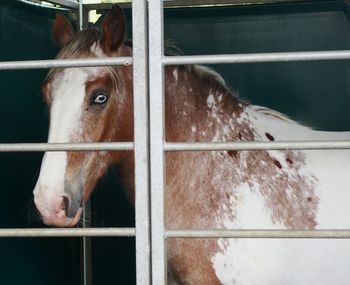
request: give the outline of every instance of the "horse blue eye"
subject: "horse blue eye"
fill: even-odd
[[[108,99],[108,96],[106,94],[102,93],[96,93],[93,97],[92,103],[95,104],[101,105],[105,103]]]

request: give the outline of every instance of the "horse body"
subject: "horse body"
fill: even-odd
[[[350,214],[348,205],[347,176],[350,170],[350,152],[342,150],[316,151],[240,151],[167,153],[167,168],[166,219],[168,229],[215,229],[220,228],[243,229],[347,229],[350,225],[344,217]],[[302,240],[192,239],[170,239],[168,243],[169,265],[182,284],[345,284],[350,276],[343,264],[349,262],[350,245],[349,241]],[[166,117],[167,141],[273,141],[350,139],[350,132],[319,132],[300,125],[277,112],[263,107],[243,104],[219,85],[207,84],[205,77],[213,73],[206,71],[204,75],[200,67],[185,68],[173,67],[166,71]],[[196,84],[197,79],[204,84]]]
[[[313,229],[318,228],[337,229],[350,228],[347,217],[350,213],[347,203],[350,194],[347,190],[350,152],[334,150],[320,151],[262,151],[175,152],[166,153],[166,191],[165,195],[166,223],[167,229]],[[344,240],[218,239],[168,239],[167,244],[168,266],[176,284],[270,284],[348,284],[350,276],[346,266],[350,261],[350,241]],[[266,108],[247,104],[230,92],[219,75],[205,68],[197,66],[176,66],[165,68],[165,110],[166,140],[174,142],[189,141],[264,141],[350,139],[350,133],[331,133],[315,131],[300,125],[277,112]],[[49,136],[49,142],[118,141],[133,141],[132,80],[132,67],[115,67],[111,68],[76,68],[51,71],[43,87],[44,98],[50,108],[51,118]],[[34,192],[36,204],[45,223],[60,226],[74,226],[80,218],[82,202],[88,199],[93,187],[109,166],[116,164],[123,184],[132,203],[134,194],[133,156],[131,152],[48,153],[44,157],[41,172]],[[115,5],[104,21],[102,34],[95,30],[82,31],[75,35],[66,19],[58,18],[54,27],[54,35],[62,47],[58,58],[124,56],[131,56],[131,49],[123,44],[125,27],[122,11]]]

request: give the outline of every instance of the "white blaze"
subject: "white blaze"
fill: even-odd
[[[52,84],[52,103],[50,111],[50,124],[48,140],[49,143],[66,143],[72,141],[72,134],[80,136],[81,130],[80,121],[85,95],[85,83],[89,74],[87,69],[79,69],[74,68],[70,69],[66,69],[59,74]],[[35,196],[39,195],[41,199],[36,199],[48,206],[55,196],[64,194],[64,184],[67,159],[66,152],[46,152],[43,158],[42,164],[38,181],[34,191]]]

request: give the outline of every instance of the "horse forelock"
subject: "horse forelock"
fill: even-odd
[[[66,45],[62,47],[56,57],[58,59],[67,59],[90,58],[97,58],[108,57],[108,55],[104,53],[103,49],[100,43],[102,36],[102,32],[97,28],[90,28],[78,32],[74,36]],[[126,44],[120,48],[120,56],[130,56],[132,53],[131,48]],[[49,78],[59,72],[65,68],[54,68],[49,71],[47,78]],[[105,68],[116,75],[115,71],[114,73],[115,68],[111,67],[107,67]]]
[[[101,37],[101,33],[98,29],[94,28],[83,30],[75,34],[71,41],[66,44],[59,52],[57,56],[58,59],[71,58],[95,57],[96,56],[91,48],[94,45],[99,42]]]

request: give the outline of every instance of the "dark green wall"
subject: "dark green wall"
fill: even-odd
[[[54,238],[42,239],[0,239],[0,271],[1,279],[0,284],[63,284],[68,285],[81,283],[81,238]],[[0,96],[0,142],[45,142],[47,137],[48,117],[46,109],[40,97],[40,85],[49,70],[23,70],[21,71],[0,71],[0,83],[1,87]],[[15,60],[51,59],[55,56],[58,50],[51,37],[51,27],[57,10],[30,5],[16,0],[0,0],[0,61]],[[44,227],[38,218],[33,201],[32,192],[39,172],[42,153],[6,153],[0,155],[0,176],[2,180],[0,191],[0,228],[15,227]],[[135,283],[134,240],[125,238],[93,239],[93,246],[94,284],[131,284]],[[95,193],[92,223],[97,226],[133,226],[133,212],[115,180],[115,175],[111,174],[106,176],[99,184]],[[67,14],[65,10],[58,11]]]
[[[349,5],[344,4],[340,1],[319,1],[319,3],[303,4],[248,6],[228,8],[177,9],[169,10],[166,14],[165,38],[174,39],[185,54],[216,54],[303,51],[313,51],[349,49],[349,20],[348,13]],[[348,109],[350,105],[349,86],[349,61],[326,61],[322,62],[309,62],[219,65],[212,66],[222,74],[229,86],[254,104],[269,106],[289,115],[293,118],[309,125],[326,130],[349,130],[350,120]]]
[[[80,239],[0,239],[0,266],[1,284],[79,284],[80,271]],[[25,71],[0,71],[0,142],[45,142],[47,134],[47,114],[40,97],[40,85],[48,70],[27,70]],[[54,16],[54,10],[35,7],[11,0],[1,0],[0,5],[0,61],[12,60],[47,59],[53,58],[57,50],[51,39],[50,29]],[[0,228],[25,227],[42,227],[34,210],[32,191],[38,174],[42,153],[7,153],[0,155],[0,176],[2,182],[0,188]]]
[[[186,54],[244,53],[260,52],[349,49],[349,34],[348,7],[339,1],[323,1],[319,3],[308,4],[251,6],[224,8],[168,9],[165,13],[165,38],[175,40],[180,49]],[[348,61],[316,62],[222,65],[214,66],[224,77],[228,84],[243,97],[255,104],[265,105],[286,113],[295,119],[323,129],[336,130],[349,130],[349,66]],[[80,284],[80,263],[81,239],[52,239],[0,239],[0,264],[1,284]],[[0,142],[45,142],[47,134],[47,113],[40,97],[40,85],[48,70],[28,70],[24,71],[0,71]],[[50,29],[56,10],[36,7],[13,0],[0,0],[0,60],[48,59],[53,58],[57,50],[51,38]],[[0,191],[0,227],[43,227],[36,217],[32,200],[32,191],[38,174],[42,153],[8,153],[0,155],[0,176],[2,180]],[[130,239],[93,239],[93,284],[135,284],[134,240]],[[91,220],[95,226],[133,226],[133,213],[115,179],[115,174],[111,173],[104,178],[93,195],[93,212]],[[130,20],[130,11],[125,12]]]

